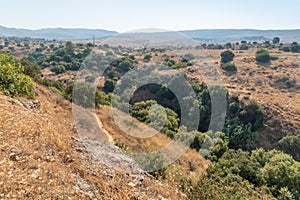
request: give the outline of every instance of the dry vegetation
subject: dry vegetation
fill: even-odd
[[[110,169],[100,162],[95,161],[83,144],[81,139],[75,130],[71,112],[71,104],[59,96],[42,87],[37,86],[37,98],[40,100],[40,104],[33,105],[30,101],[23,98],[19,101],[0,95],[0,109],[1,113],[0,122],[0,136],[1,140],[0,145],[1,153],[0,193],[1,199],[72,199],[91,199],[95,198],[100,199],[159,199],[167,198],[174,199],[182,199],[186,198],[175,189],[170,189],[171,186],[163,185],[146,174],[129,174],[122,171]]]
[[[198,69],[194,66],[178,69],[186,74],[192,79],[209,82],[207,72],[211,72],[212,66],[218,69],[220,75],[219,80],[213,80],[213,82],[222,82],[231,95],[238,95],[240,99],[246,102],[250,100],[255,100],[263,106],[267,116],[265,126],[259,130],[259,146],[269,149],[276,147],[278,141],[286,135],[297,134],[300,127],[300,98],[299,87],[300,79],[299,60],[300,56],[298,53],[284,52],[274,49],[269,51],[271,55],[278,56],[279,60],[274,60],[267,64],[257,63],[255,59],[255,53],[257,49],[253,48],[244,51],[238,50],[234,50],[235,57],[233,61],[237,67],[237,72],[232,74],[225,73],[220,67],[220,54],[225,50],[209,50],[205,51],[201,50],[171,51],[166,52],[167,55],[174,56],[173,60],[178,60],[178,57],[186,53],[191,53],[196,57],[196,61],[200,63]],[[287,87],[285,80],[291,81],[295,81],[295,85],[291,87]],[[153,57],[155,61],[163,60],[162,54],[157,57]]]

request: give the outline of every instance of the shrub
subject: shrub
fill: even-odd
[[[277,56],[271,55],[270,58],[272,60],[278,60],[280,58]]]
[[[294,53],[296,53],[300,52],[300,46],[297,44],[293,44],[291,47],[291,51]]]
[[[195,60],[195,56],[193,54],[189,53],[190,54],[185,54],[182,58],[182,62],[189,62],[193,60],[194,58]]]
[[[56,74],[60,74],[65,72],[66,71],[64,66],[62,65],[58,65],[56,66],[52,67],[54,68],[49,69]]]
[[[21,63],[24,67],[24,74],[29,76],[35,80],[39,79],[40,77],[41,71],[40,67],[36,64],[31,63],[29,60],[24,59],[20,61],[22,62]]]
[[[291,51],[291,47],[289,46],[284,46],[281,48],[279,49],[285,52],[290,52]]]
[[[233,59],[235,55],[232,51],[228,50],[221,53],[221,62],[223,63],[227,63],[233,61]]]
[[[144,56],[144,60],[146,61],[150,61],[152,57],[150,54],[148,54]]]
[[[256,56],[256,60],[257,62],[266,63],[270,62],[271,58],[271,57],[268,51],[264,49],[259,49],[258,51],[257,49]]]
[[[274,45],[275,44],[279,44],[280,40],[280,38],[278,37],[274,37],[272,41]]]
[[[116,81],[111,79],[107,79],[105,82],[104,87],[104,91],[107,93],[113,92],[116,84]]]
[[[18,95],[23,95],[28,96],[33,98],[35,96],[34,89],[34,84],[31,78],[23,73],[24,72],[24,68],[21,64],[16,62],[14,59],[14,57],[4,53],[0,53],[0,90],[2,90],[3,91],[5,95],[9,95],[13,96]]]
[[[223,65],[222,64],[222,69],[228,72],[236,72],[237,70],[237,68],[234,63],[227,63]]]
[[[250,47],[246,44],[242,44],[239,49],[240,50],[248,50],[249,48]]]
[[[299,161],[300,159],[300,136],[298,135],[296,136],[287,136],[283,138],[279,141],[280,148],[285,152],[291,155],[297,160]]]
[[[94,76],[90,75],[86,77],[85,78],[85,82],[92,83],[94,83],[96,79]]]

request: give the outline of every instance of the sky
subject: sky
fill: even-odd
[[[0,14],[0,25],[8,27],[33,29],[62,27],[67,28],[85,28],[113,30],[120,32],[124,32],[146,28],[157,28],[174,31],[181,30],[204,29],[224,29],[228,28],[241,29],[245,28],[262,29],[300,29],[300,0],[179,0],[85,0],[8,0],[0,2],[1,13]]]

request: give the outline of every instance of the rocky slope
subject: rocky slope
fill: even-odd
[[[187,198],[177,190],[168,185],[164,185],[145,173],[129,158],[119,149],[112,145],[107,145],[88,138],[82,138],[77,134],[72,117],[71,104],[59,96],[41,86],[37,86],[36,91],[38,100],[34,101],[22,98],[14,99],[0,95],[0,164],[1,168],[0,177],[0,198],[3,199],[83,199],[183,199]],[[130,170],[123,170],[111,167],[110,164],[115,166],[119,163],[126,165]]]

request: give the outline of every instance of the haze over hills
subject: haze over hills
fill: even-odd
[[[259,41],[272,40],[272,38],[277,36],[281,38],[281,41],[287,43],[297,41],[295,42],[300,42],[300,29],[290,30],[268,30],[246,29],[201,29],[199,30],[194,30],[178,31],[180,32],[187,35],[192,38],[195,39],[202,41],[220,42],[231,41],[239,41],[243,40],[252,41]]]
[[[34,30],[26,29],[9,28],[2,26],[0,26],[0,36],[13,36],[22,37],[39,38],[43,38],[51,40],[53,39],[60,40],[74,40],[85,39],[89,39],[93,38],[94,35],[96,39],[97,38],[101,38],[110,37],[116,34],[117,34],[117,32],[104,30],[102,29],[82,29],[76,28],[72,29],[60,28],[50,28]]]
[[[197,30],[184,30],[179,32],[186,35],[190,38],[192,38],[202,42],[237,42],[242,40],[253,41],[259,41],[272,40],[272,38],[276,36],[280,37],[282,42],[286,43],[295,42],[293,41],[300,42],[300,29],[288,30],[267,30],[245,29],[201,29]],[[49,28],[34,30],[27,29],[9,28],[0,25],[0,36],[12,36],[23,37],[40,38],[44,38],[50,40],[54,39],[59,40],[81,40],[90,39],[94,36],[98,39],[114,36],[119,33],[115,31],[111,31],[100,29],[91,29],[71,28],[73,29],[65,28]],[[141,34],[133,32],[127,34]]]

